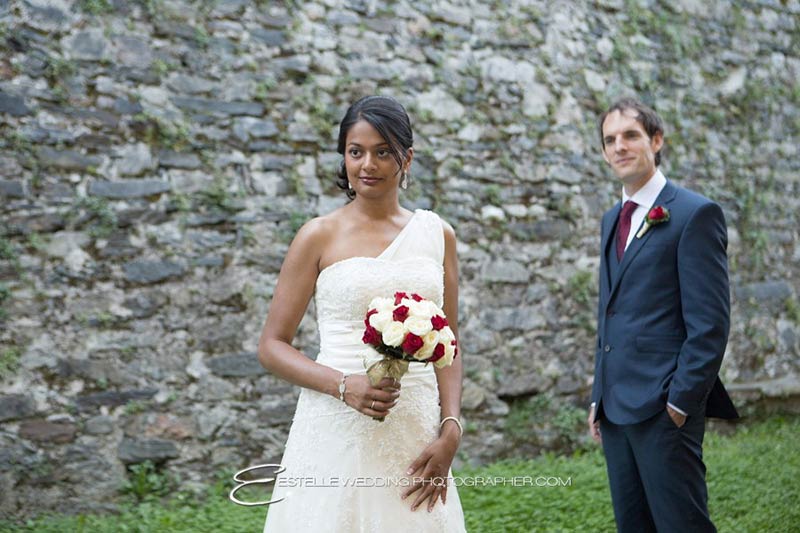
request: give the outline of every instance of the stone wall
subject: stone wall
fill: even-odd
[[[800,207],[800,85],[800,3],[796,0],[735,2],[686,0],[500,1],[319,0],[315,2],[220,0],[13,0],[0,3],[0,195],[2,219],[0,255],[0,515],[21,515],[44,509],[76,511],[111,509],[132,465],[150,460],[187,487],[198,486],[217,473],[280,457],[298,390],[264,372],[255,358],[256,345],[283,256],[294,233],[305,220],[344,204],[334,184],[336,126],[348,104],[366,93],[392,94],[408,107],[415,129],[414,185],[402,196],[405,206],[435,209],[457,229],[461,273],[460,321],[465,368],[464,415],[467,429],[458,464],[579,446],[593,366],[599,218],[616,201],[620,188],[601,159],[594,120],[613,98],[632,93],[655,105],[667,122],[666,175],[721,202],[728,219],[734,326],[722,373],[727,383],[750,394],[797,389],[800,332],[798,211]],[[296,345],[312,357],[317,349],[313,304],[300,328]]]

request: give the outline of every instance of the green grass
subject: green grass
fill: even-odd
[[[230,503],[227,498],[227,492],[219,487],[211,489],[205,497],[194,497],[184,493],[163,505],[152,499],[125,508],[121,514],[115,516],[109,515],[51,516],[27,522],[24,526],[15,526],[0,522],[0,532],[73,533],[141,533],[190,532],[237,533],[262,530],[266,512],[264,508],[245,508]]]
[[[568,486],[536,486],[490,485],[459,490],[468,530],[472,532],[537,531],[598,531],[613,530],[614,526],[604,462],[599,450],[573,457],[561,457],[546,455],[533,460],[497,463],[488,467],[462,471],[458,475],[509,478],[521,476],[531,479],[558,480]]]
[[[583,531],[614,531],[614,523],[603,458],[598,448],[586,453],[570,457],[547,455],[528,461],[501,462],[485,467],[464,469],[456,474],[460,477],[509,478],[528,476],[535,481],[538,476],[558,478],[569,485],[550,487],[498,485],[460,486],[458,490],[464,507],[468,532]],[[800,485],[796,477],[800,469],[800,456],[797,452],[796,435],[800,434],[800,417],[776,417],[760,423],[740,426],[734,436],[707,435],[705,450],[711,514],[720,532],[798,531],[800,520]],[[0,531],[37,532],[196,532],[213,531],[217,533],[262,530],[265,512],[264,508],[243,508],[229,503],[225,497],[226,486],[218,484],[205,499],[197,501],[184,494],[163,505],[148,501],[129,507],[119,516],[42,517],[21,527],[0,523]]]

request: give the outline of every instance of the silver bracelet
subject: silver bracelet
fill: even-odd
[[[339,395],[339,400],[343,402],[345,401],[346,384],[345,381],[349,374],[343,373],[338,389]]]
[[[442,428],[445,423],[449,420],[450,420],[454,421],[457,425],[459,429],[459,437],[463,436],[463,427],[460,421],[457,417],[452,416],[448,416],[443,419],[440,423],[440,429]]]

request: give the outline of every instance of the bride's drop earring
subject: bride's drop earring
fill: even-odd
[[[349,180],[348,178],[348,190],[352,190],[352,185],[350,181]]]
[[[408,188],[409,182],[408,175],[407,171],[404,171],[402,177],[400,184],[400,187],[405,190]]]

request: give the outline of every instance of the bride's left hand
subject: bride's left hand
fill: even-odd
[[[460,438],[458,431],[452,432],[451,424],[444,426],[445,430],[437,439],[427,446],[414,462],[409,466],[407,473],[411,478],[412,484],[402,493],[402,498],[405,499],[416,492],[416,497],[411,507],[413,512],[427,499],[428,501],[427,508],[430,513],[437,500],[441,497],[442,505],[446,503],[447,486],[450,467],[457,450]]]

